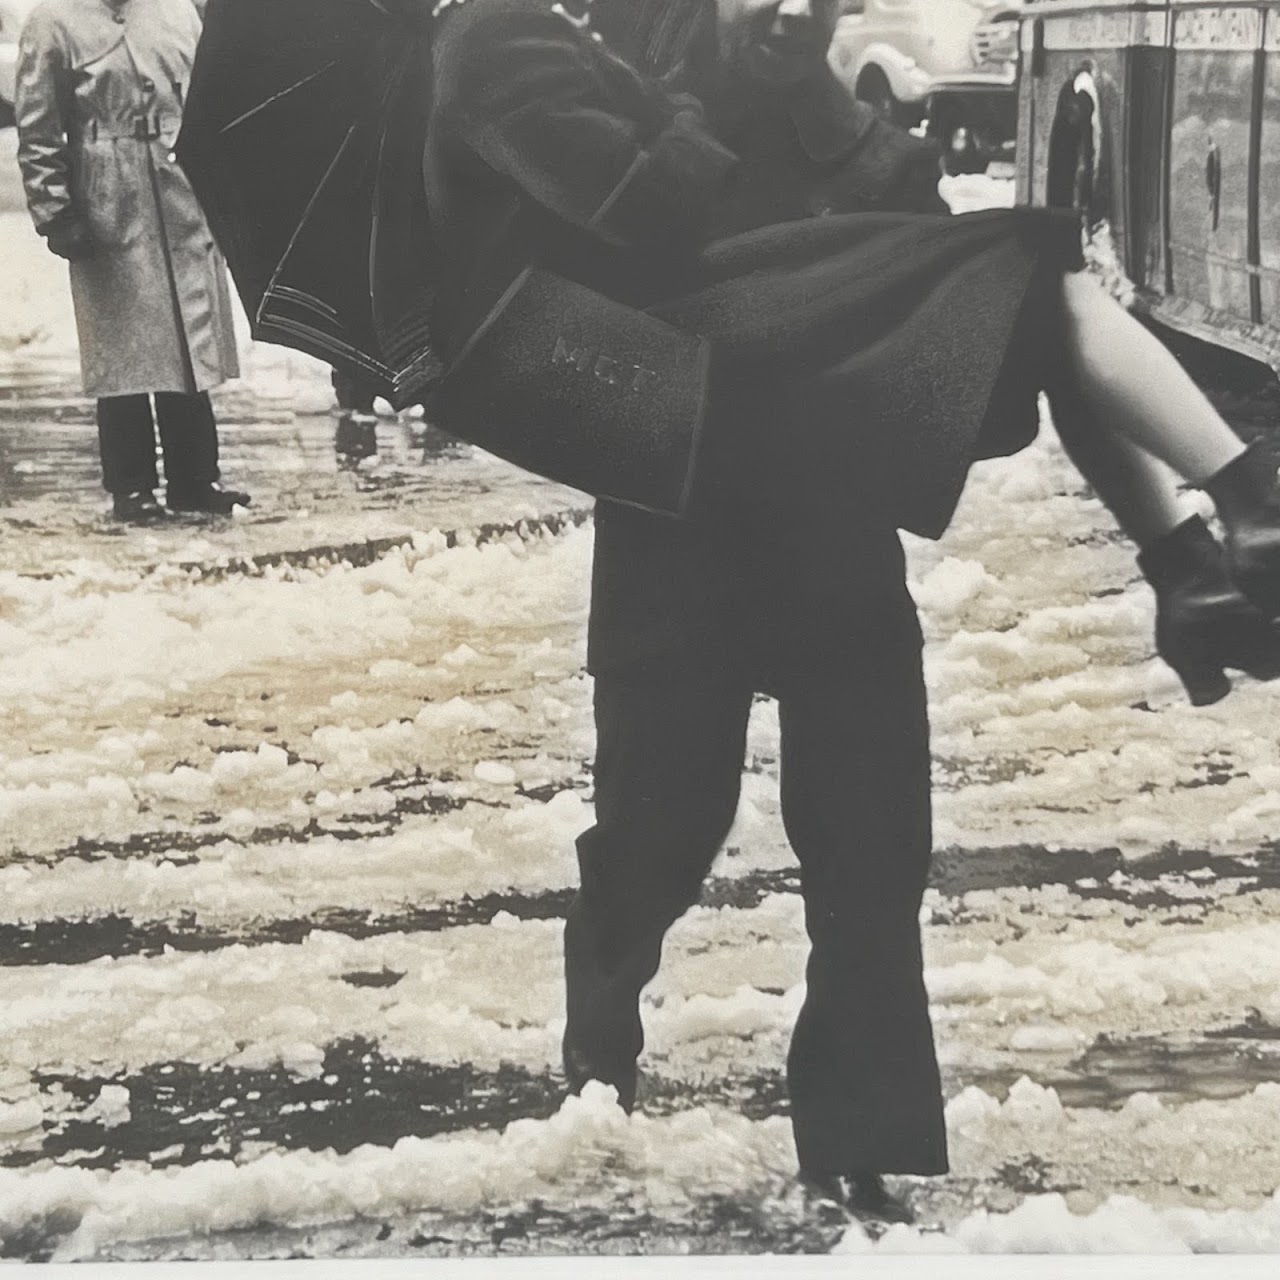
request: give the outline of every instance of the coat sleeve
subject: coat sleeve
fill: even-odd
[[[70,183],[70,158],[63,101],[67,65],[60,31],[46,13],[37,8],[26,23],[20,36],[16,69],[14,110],[18,134],[18,157],[29,210],[36,229],[42,233],[76,218]]]
[[[877,119],[871,126],[855,151],[829,183],[827,195],[835,212],[853,212],[871,209],[901,212],[948,214],[949,208],[939,193],[940,153],[937,145]]]
[[[494,5],[477,16],[436,65],[444,69],[435,109],[445,113],[461,139],[486,165],[512,179],[531,200],[607,242],[622,245],[699,241],[711,207],[737,161],[711,134],[696,99],[668,97],[547,8],[527,5]],[[481,0],[472,0],[461,12],[484,10]]]

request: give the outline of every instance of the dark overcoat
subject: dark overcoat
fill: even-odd
[[[910,602],[896,525],[934,536],[947,524],[973,458],[1018,447],[1034,435],[1036,377],[1008,386],[1007,359],[1021,308],[1080,249],[1074,226],[1003,212],[952,219],[938,214],[935,161],[913,140],[879,126],[832,81],[816,81],[806,96],[742,111],[654,89],[545,0],[469,0],[445,12],[435,34],[435,97],[423,168],[442,268],[435,330],[447,355],[459,349],[521,268],[535,262],[711,339],[714,353],[709,420],[694,514],[681,522],[608,503],[598,503],[589,656],[594,673],[668,662],[742,672],[759,687],[776,688],[791,672],[838,666],[881,634],[901,637]],[[987,425],[994,396],[1008,425],[994,434]],[[884,213],[906,202],[928,214]]]

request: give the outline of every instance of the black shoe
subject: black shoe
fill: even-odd
[[[590,1081],[598,1081],[616,1089],[620,1106],[629,1115],[635,1108],[638,1083],[638,1072],[635,1062],[607,1064],[566,1041],[562,1048],[564,1073],[571,1093],[579,1095]]]
[[[1280,618],[1280,486],[1277,482],[1277,468],[1256,444],[1203,484],[1203,488],[1214,500],[1226,534],[1226,562],[1233,579],[1248,599],[1269,618]]]
[[[376,430],[378,421],[375,415],[357,412],[343,412],[339,419],[335,436],[335,453],[345,461],[355,463],[376,455],[378,451]]]
[[[167,519],[167,512],[157,501],[153,493],[147,489],[126,494],[113,495],[112,508],[113,519],[136,525],[144,525],[160,523]]]
[[[1280,678],[1280,631],[1244,595],[1234,581],[1223,550],[1200,517],[1190,518],[1138,555],[1138,565],[1157,595],[1156,650],[1181,679],[1194,706],[1210,705],[1224,698],[1232,687],[1224,669],[1240,670],[1262,681]]]
[[[916,1222],[916,1214],[908,1202],[888,1190],[881,1175],[866,1172],[841,1175],[808,1173],[801,1171],[800,1180],[806,1196],[819,1205],[826,1203],[834,1204],[861,1221],[889,1224],[897,1223],[910,1224]]]
[[[250,506],[250,496],[246,493],[234,490],[225,490],[216,484],[208,484],[189,489],[176,489],[171,486],[167,493],[168,506],[171,510],[185,512],[197,512],[226,515],[231,513],[234,506]]]

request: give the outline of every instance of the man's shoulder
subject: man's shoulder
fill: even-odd
[[[450,0],[437,8],[437,40],[453,43],[480,38],[491,40],[518,37],[532,28],[570,32],[574,20],[573,11],[577,6],[570,0],[567,4],[557,0]]]
[[[43,38],[61,32],[76,32],[108,20],[108,12],[100,0],[39,0],[29,11],[22,26],[20,35],[28,40],[39,37]]]
[[[79,0],[38,0],[37,4],[29,11],[21,27],[20,36],[26,42],[43,39],[66,27],[77,14],[79,7]]]
[[[500,91],[510,91],[530,77],[536,80],[545,64],[562,58],[582,41],[559,0],[455,0],[438,14],[438,23],[433,36],[437,112],[476,107]]]

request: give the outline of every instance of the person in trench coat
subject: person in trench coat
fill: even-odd
[[[1076,272],[1081,268],[1078,220],[1046,209],[937,217],[936,159],[874,123],[831,82],[823,58],[835,22],[835,0],[628,0],[618,26],[560,0],[469,0],[442,8],[433,34],[435,86],[423,168],[440,269],[433,332],[447,366],[502,315],[513,282],[530,262],[712,342],[704,422],[693,503],[682,521],[606,500],[597,504],[588,654],[596,709],[595,825],[578,840],[580,887],[566,922],[564,1071],[572,1089],[603,1080],[629,1109],[637,1102],[641,991],[657,971],[666,930],[693,904],[736,813],[752,697],[768,691],[780,702],[782,821],[799,863],[811,953],[787,1067],[793,1132],[804,1185],[862,1215],[905,1221],[912,1211],[883,1176],[944,1174],[948,1167],[941,1089],[924,982],[919,913],[931,857],[930,764],[921,636],[897,528],[936,538],[947,525],[972,462],[1021,449],[1037,432],[1037,400],[1060,364],[1098,369],[1108,343],[1125,342],[1177,395],[1145,390],[1142,412],[1190,412],[1217,470],[1201,472],[1222,513],[1279,564],[1280,502],[1273,483],[1242,476],[1244,447],[1195,395],[1168,355]],[[529,359],[554,361],[555,318],[514,335]],[[674,63],[636,69],[653,40],[677,50]],[[805,76],[772,81],[773,70],[804,63]]]
[[[189,75],[202,25],[204,0],[44,0],[31,13],[20,35],[15,98],[19,159],[31,218],[50,250],[69,261],[85,394],[95,397],[104,488],[111,494],[116,518],[147,523],[165,515],[157,501],[156,426],[163,454],[167,504],[173,510],[226,513],[249,496],[220,488],[217,427],[208,391],[239,373],[232,311],[224,263],[191,188],[173,157]]]

